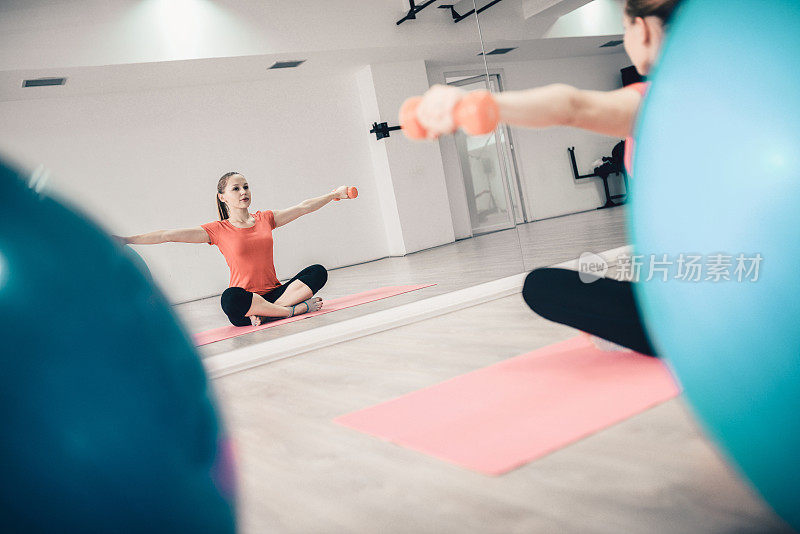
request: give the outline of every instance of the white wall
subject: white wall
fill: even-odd
[[[609,156],[613,147],[620,139],[571,128],[559,127],[541,130],[512,128],[520,172],[524,177],[523,184],[529,212],[535,220],[594,209],[605,203],[602,182],[598,179],[586,179],[575,181],[566,147],[575,146],[577,163],[581,175],[591,172],[591,164],[602,156]],[[515,63],[504,63],[496,65],[504,70],[504,90],[519,90],[554,83],[566,83],[582,89],[611,90],[621,88],[620,69],[631,64],[626,53]],[[619,176],[609,179],[612,194],[623,192],[622,180]]]
[[[405,250],[409,253],[451,242],[455,239],[449,207],[447,190],[441,153],[435,143],[414,141],[408,139],[398,130],[382,142],[387,154],[391,176],[391,182],[400,222]],[[423,93],[429,87],[428,78],[424,60],[371,65],[371,70],[380,118],[379,122],[385,121],[392,125],[399,124],[398,111],[407,97]]]
[[[361,194],[357,201],[336,203],[276,231],[275,250],[276,267],[280,277],[288,277],[307,264],[318,262],[333,267],[379,258],[389,254],[384,228],[368,223],[381,218],[368,142],[377,142],[370,138],[353,76],[335,77],[299,84],[290,79],[111,94],[66,98],[0,102],[0,151],[29,166],[43,164],[53,172],[53,189],[78,205],[114,233],[127,235],[165,228],[189,227],[216,220],[215,189],[219,176],[232,169],[245,174],[253,188],[253,210],[284,208],[343,184],[357,185]],[[228,283],[228,269],[216,248],[205,245],[169,244],[137,247],[174,303],[220,293]]]
[[[376,139],[368,144],[372,160],[373,173],[376,187],[376,192],[380,205],[383,226],[390,255],[401,256],[407,254],[397,201],[394,191],[394,187],[386,140],[380,140]],[[355,74],[363,111],[364,124],[387,122],[382,120],[373,76],[372,67],[368,65]]]
[[[397,112],[405,97],[423,92],[429,84],[423,60],[368,66],[357,74],[314,79],[283,76],[262,81],[44,99],[0,102],[0,150],[30,167],[43,164],[52,172],[52,191],[75,204],[115,234],[129,235],[167,228],[191,227],[216,219],[215,188],[219,176],[231,169],[243,173],[253,187],[253,210],[285,208],[343,184],[359,186],[358,201],[335,203],[276,231],[275,262],[279,277],[287,278],[309,263],[321,263],[331,268],[422,250],[454,241],[441,154],[435,144],[409,141],[399,131],[381,142],[368,132],[370,122],[398,123]],[[136,247],[174,303],[219,294],[228,284],[228,269],[216,248],[200,245],[168,244]]]

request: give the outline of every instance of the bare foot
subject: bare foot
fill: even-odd
[[[322,309],[323,303],[322,298],[318,297],[312,297],[312,298],[298,304],[293,307],[286,307],[286,309],[289,314],[285,317],[249,316],[252,326],[259,326],[265,323],[312,312]]]
[[[295,316],[317,311],[323,308],[323,300],[319,297],[312,297],[312,298],[298,304],[293,307],[293,312],[292,316]]]
[[[290,315],[283,317],[256,316],[250,316],[251,324],[254,326],[259,326],[266,323],[275,321],[290,317]],[[291,308],[287,306],[287,312],[290,312]]]

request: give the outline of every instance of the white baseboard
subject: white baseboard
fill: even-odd
[[[527,273],[522,273],[475,286],[344,321],[252,345],[203,359],[207,371],[211,378],[216,378],[301,354],[313,350],[366,336],[512,295],[520,293]],[[630,247],[621,247],[597,254],[610,264],[614,264],[621,253],[630,253]],[[577,270],[578,260],[574,259],[553,266]]]
[[[210,378],[216,378],[342,342],[351,340],[437,316],[493,300],[520,293],[527,273],[522,273],[475,286],[359,317],[253,345],[202,359]]]
[[[617,263],[618,257],[624,254],[630,255],[634,252],[631,245],[624,246],[598,253],[595,254],[604,259],[609,265],[613,265]],[[574,259],[551,266],[554,267],[574,270],[578,270],[579,258]]]

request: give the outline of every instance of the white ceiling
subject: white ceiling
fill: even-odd
[[[317,76],[348,72],[367,64],[422,59],[439,66],[476,64],[481,47],[474,18],[453,25],[446,10],[432,6],[398,27],[395,22],[404,15],[401,0],[4,0],[0,2],[0,101],[229,81],[265,79],[270,76]],[[621,0],[560,0],[540,13],[529,17],[534,0],[505,0],[481,14],[481,28],[488,48],[519,47],[507,56],[489,56],[489,61],[496,62],[619,53],[621,48],[601,49],[597,46],[620,35]],[[68,76],[67,86],[21,89],[22,79],[51,76]],[[300,68],[283,71],[266,71],[275,60],[307,59]]]

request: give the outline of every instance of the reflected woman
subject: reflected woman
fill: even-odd
[[[320,310],[323,305],[322,299],[314,296],[327,282],[327,270],[319,264],[306,267],[284,284],[280,283],[276,275],[273,259],[273,230],[321,208],[333,200],[348,198],[348,187],[342,186],[325,195],[307,200],[287,209],[249,212],[252,196],[248,181],[238,172],[228,172],[220,178],[217,188],[217,204],[220,220],[191,228],[157,231],[144,234],[119,238],[126,244],[158,244],[167,242],[206,243],[217,246],[225,258],[230,270],[230,284],[221,297],[222,309],[234,326],[257,326],[266,320],[290,317]]]

